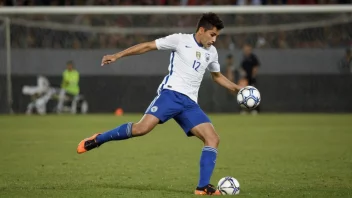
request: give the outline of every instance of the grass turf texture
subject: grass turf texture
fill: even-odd
[[[165,124],[157,126],[154,131],[146,136],[125,141],[107,143],[101,147],[81,155],[76,154],[76,146],[80,140],[95,133],[107,130],[128,121],[138,121],[141,115],[126,115],[120,118],[108,115],[96,115],[78,116],[63,115],[59,116],[0,116],[1,135],[0,142],[1,161],[0,166],[0,197],[164,197],[194,197],[193,192],[198,180],[199,160],[202,144],[197,138],[187,138],[179,126],[172,120]],[[352,197],[352,115],[316,114],[264,114],[257,116],[248,116],[212,114],[210,116],[221,138],[217,162],[211,183],[216,184],[220,178],[228,175],[237,178],[241,185],[240,197]]]

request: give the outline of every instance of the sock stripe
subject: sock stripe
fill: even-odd
[[[208,151],[212,152],[217,153],[217,149],[209,146],[204,146],[206,147],[203,147],[202,151]]]
[[[209,148],[216,149],[216,148],[209,146],[205,146],[202,148]]]
[[[209,149],[204,149],[201,151],[207,151],[217,153],[217,150]]]
[[[126,133],[128,137],[132,137],[132,122],[129,122],[128,124],[127,122]]]
[[[211,148],[203,147],[204,150],[218,150],[214,148]]]

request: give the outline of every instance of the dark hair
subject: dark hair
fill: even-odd
[[[219,30],[223,29],[224,27],[222,20],[214,13],[210,12],[208,13],[204,13],[197,23],[197,27],[196,31],[198,31],[200,27],[203,27],[205,30],[206,31],[214,28],[215,27]]]
[[[74,65],[73,61],[69,60],[71,61],[68,61],[67,60],[66,65],[72,65],[73,66]]]
[[[243,47],[248,46],[248,47],[252,47],[252,46],[249,42],[245,42],[247,43],[244,43]]]

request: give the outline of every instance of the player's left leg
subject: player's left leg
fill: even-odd
[[[194,194],[203,195],[220,195],[220,193],[214,186],[210,184],[210,180],[215,166],[217,154],[217,150],[220,140],[220,139],[213,126],[210,120],[195,102],[190,108],[188,108],[174,118],[179,125],[181,126],[188,136],[195,136],[199,138],[204,144],[201,155],[200,160],[200,175],[198,184]]]

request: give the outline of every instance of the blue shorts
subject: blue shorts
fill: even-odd
[[[162,124],[172,118],[179,124],[186,134],[188,136],[193,136],[190,130],[194,127],[200,124],[205,123],[209,123],[211,122],[207,115],[204,113],[197,103],[192,100],[187,96],[183,94],[170,90],[164,89],[152,102],[144,114],[150,114],[156,116],[160,120],[159,124]]]

